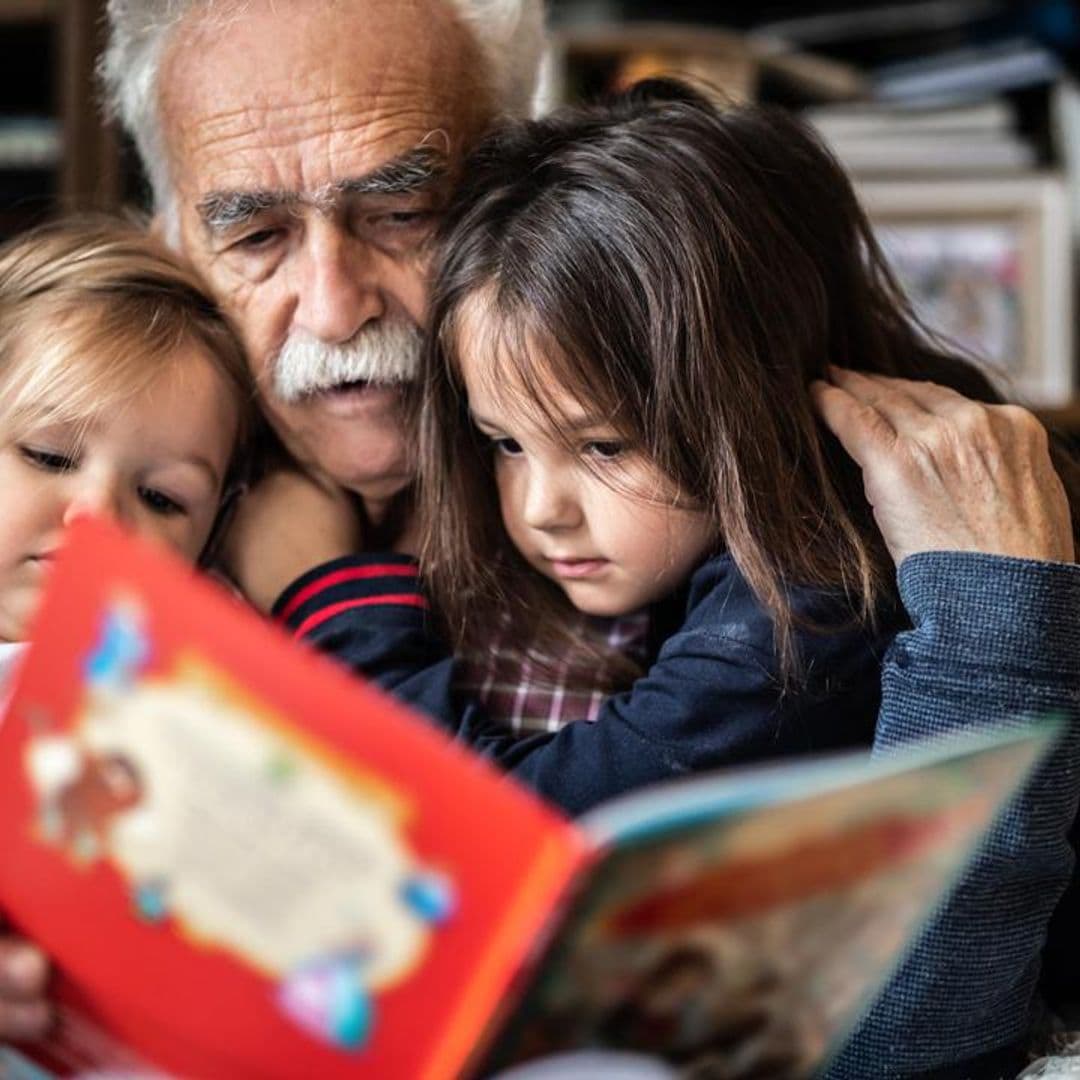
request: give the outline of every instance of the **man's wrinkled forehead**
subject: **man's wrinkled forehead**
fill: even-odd
[[[435,150],[444,151],[447,165],[459,159],[492,113],[478,82],[483,68],[471,37],[442,4],[373,0],[342,6],[326,0],[291,0],[287,8],[255,0],[238,20],[200,23],[197,10],[175,30],[162,65],[161,104],[172,168],[181,175],[198,167],[202,199],[214,191],[289,192],[327,198],[342,181],[367,181],[371,173],[380,185],[405,182],[409,168],[430,165]],[[396,162],[397,176],[381,171],[388,162]],[[399,161],[402,155],[420,148],[423,154]]]

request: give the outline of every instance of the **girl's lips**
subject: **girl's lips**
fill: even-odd
[[[609,564],[609,560],[600,558],[591,558],[589,559],[553,559],[549,561],[556,576],[569,579],[579,579],[593,576],[603,571]]]

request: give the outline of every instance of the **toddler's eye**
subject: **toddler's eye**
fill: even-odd
[[[591,456],[606,460],[615,459],[624,453],[626,448],[624,443],[616,440],[593,440],[585,445],[585,452]]]
[[[77,461],[72,457],[64,453],[23,445],[18,448],[21,455],[27,462],[37,468],[50,472],[62,473],[71,471],[77,467]]]
[[[140,487],[138,493],[141,500],[153,513],[163,516],[171,516],[186,513],[185,507],[175,500],[154,488]]]
[[[497,453],[504,456],[513,457],[519,456],[523,453],[523,449],[518,441],[508,437],[493,437],[491,440],[492,445]]]

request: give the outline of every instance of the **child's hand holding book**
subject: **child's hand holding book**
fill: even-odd
[[[0,928],[0,1041],[39,1037],[47,1028],[51,1015],[51,1008],[45,994],[48,975],[48,964],[43,954],[29,942],[7,934]]]

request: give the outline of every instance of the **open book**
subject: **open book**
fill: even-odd
[[[806,1076],[835,1047],[1004,801],[1045,749],[1051,730],[954,745],[873,764],[862,755],[696,778],[632,795],[572,823],[389,698],[294,642],[174,559],[97,522],[80,522],[59,561],[0,735],[0,911],[56,958],[63,1019],[47,1044],[5,1052],[9,1073],[32,1060],[56,1073],[142,1062],[185,1077],[449,1078],[485,1074],[541,1054],[597,1046],[646,1052],[680,1063],[711,1059],[772,1062],[772,1076]]]

